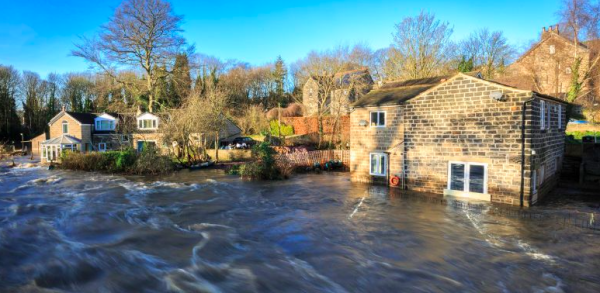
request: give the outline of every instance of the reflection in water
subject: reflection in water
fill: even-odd
[[[0,291],[37,292],[389,292],[600,292],[599,236],[592,231],[557,224],[553,221],[506,218],[491,212],[491,205],[480,209],[461,209],[451,205],[434,204],[401,196],[391,196],[387,188],[350,184],[347,174],[299,175],[291,180],[275,182],[246,182],[216,171],[184,172],[166,178],[123,177],[97,174],[24,168],[0,171]],[[542,213],[551,206],[537,209]]]

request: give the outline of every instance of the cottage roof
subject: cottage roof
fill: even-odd
[[[415,97],[429,89],[443,82],[452,76],[439,76],[435,77],[400,81],[386,83],[377,89],[370,92],[354,104],[354,107],[374,106],[393,105],[397,105]]]
[[[437,86],[457,77],[462,76],[478,80],[485,83],[513,90],[524,92],[530,92],[539,97],[567,104],[567,102],[554,97],[538,93],[529,89],[522,89],[507,85],[500,82],[482,79],[478,72],[470,72],[468,73],[459,73],[452,76],[442,76],[427,78],[409,80],[393,82],[384,84],[378,89],[370,92],[361,99],[352,105],[355,107],[382,106],[391,106],[401,104],[411,99],[415,98]]]

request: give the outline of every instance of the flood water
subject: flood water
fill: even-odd
[[[489,211],[494,208],[464,209],[391,195],[387,188],[350,184],[348,174],[296,175],[292,180],[273,182],[247,182],[215,170],[184,172],[161,178],[128,177],[65,171],[50,171],[39,168],[0,169],[0,292],[600,292],[600,233],[551,221],[504,217]],[[557,206],[535,207],[540,212],[556,212]]]

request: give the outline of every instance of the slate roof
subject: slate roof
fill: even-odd
[[[439,76],[436,77],[399,81],[387,83],[377,89],[372,91],[354,103],[354,107],[374,106],[393,105],[397,105],[402,103],[417,96],[423,92],[443,82],[452,76]]]
[[[530,89],[524,89],[505,84],[500,82],[482,79],[478,72],[471,72],[467,73],[459,73],[455,75],[434,77],[401,81],[386,83],[379,88],[370,92],[352,105],[355,107],[380,106],[389,106],[398,105],[418,96],[422,93],[452,78],[457,75],[469,76],[480,79],[483,82],[500,86],[512,88],[518,90],[530,91],[540,97],[551,100],[567,104],[567,102],[554,97],[538,93]]]
[[[97,116],[96,114],[90,113],[71,112],[67,111],[66,113],[68,114],[76,120],[80,122],[82,124],[94,124],[94,120]]]

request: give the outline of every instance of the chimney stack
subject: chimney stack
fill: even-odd
[[[142,114],[141,106],[139,104],[137,107],[136,116],[138,116]]]
[[[64,112],[65,112],[66,108],[65,110],[65,105],[63,104],[61,108],[61,111]]]

